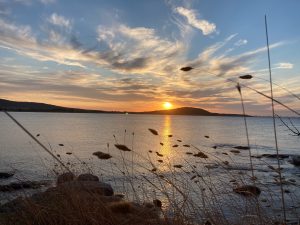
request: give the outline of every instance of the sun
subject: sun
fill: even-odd
[[[163,105],[164,108],[167,109],[171,109],[172,108],[172,104],[169,102],[164,102]]]

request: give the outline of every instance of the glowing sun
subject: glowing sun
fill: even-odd
[[[172,108],[172,104],[169,102],[164,102],[163,105],[164,108],[167,109],[171,109]]]

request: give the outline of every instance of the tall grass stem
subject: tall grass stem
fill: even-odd
[[[286,215],[285,202],[283,186],[282,181],[282,176],[281,172],[280,163],[279,152],[277,135],[276,126],[275,114],[274,105],[273,89],[272,80],[271,62],[270,57],[269,41],[268,32],[267,21],[267,17],[265,14],[265,24],[266,38],[267,46],[268,60],[269,74],[271,98],[272,113],[273,125],[274,134],[276,151],[277,157],[278,170],[280,182],[281,195],[282,203],[283,214],[284,218],[284,222],[286,222]]]

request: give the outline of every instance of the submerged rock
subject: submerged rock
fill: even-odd
[[[0,172],[0,179],[6,179],[11,177],[15,175],[14,174],[13,172]]]
[[[230,152],[238,154],[239,153],[241,152],[238,150],[230,150]]]
[[[208,169],[215,169],[219,167],[218,164],[209,164],[204,166]]]
[[[199,151],[199,152],[193,155],[196,157],[204,158],[205,159],[209,157],[204,153]]]
[[[275,158],[276,159],[277,158],[277,154],[262,154],[262,157],[271,158]],[[281,159],[289,158],[291,156],[287,154],[278,154],[278,158]]]
[[[243,185],[245,186],[240,186],[233,189],[234,192],[245,196],[256,196],[260,195],[261,191],[260,188],[257,187],[253,185]]]

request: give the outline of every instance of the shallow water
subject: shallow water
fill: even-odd
[[[250,175],[249,152],[243,149],[238,155],[230,152],[234,146],[245,146],[247,142],[243,117],[163,116],[162,115],[125,115],[126,114],[24,113],[19,111],[11,114],[55,154],[59,154],[62,161],[71,165],[68,165],[75,170],[88,172],[87,171],[91,170],[98,175],[102,175],[103,180],[110,181],[115,188],[130,195],[128,177],[132,177],[133,180],[135,176],[144,175],[153,180],[157,179],[147,169],[151,170],[155,166],[162,176],[174,176],[180,177],[177,184],[182,186],[186,185],[185,189],[200,188],[193,182],[198,179],[199,182],[211,182],[220,193],[220,195],[228,196],[228,192],[232,190],[232,186],[229,181],[232,177],[241,176],[241,171],[244,173],[242,176]],[[15,176],[7,180],[0,180],[0,184],[8,183],[16,180],[42,180],[43,179],[54,179],[53,169],[58,169],[56,162],[35,143],[3,113],[0,114],[0,171],[15,171]],[[251,150],[252,155],[259,155],[265,153],[275,154],[274,133],[272,119],[266,117],[247,117]],[[273,183],[275,174],[268,168],[268,165],[276,166],[276,161],[274,159],[253,159],[255,174],[258,177],[263,190],[271,189],[273,194],[279,197],[278,186]],[[299,137],[292,136],[290,132],[277,120],[278,143],[281,154],[299,154]],[[281,160],[284,175],[287,179],[296,179],[296,184],[288,187],[293,195],[299,195],[300,170],[288,162],[288,160]],[[139,198],[152,198],[159,194],[155,192],[149,183],[142,181],[137,186]],[[109,160],[101,160],[92,155],[95,151],[110,153],[114,157]],[[207,160],[187,155],[186,152],[196,153],[200,150],[206,153],[209,157]],[[215,161],[222,164],[222,161],[228,161],[231,167],[224,169],[223,166],[218,165],[218,168],[208,169],[205,166],[215,164]],[[202,176],[209,180],[199,180],[198,178],[194,180],[189,178],[193,176],[193,167],[197,167]],[[133,150],[133,152],[121,152],[113,146],[117,143],[126,145]],[[150,133],[147,128],[156,129],[160,135],[156,136]],[[294,125],[300,127],[300,119],[293,119]],[[173,164],[183,165],[182,169],[174,169]],[[7,194],[0,194],[0,200],[7,199]],[[269,191],[263,192],[262,196],[269,196]],[[156,155],[156,151],[163,155],[163,158]],[[196,192],[191,190],[193,199]],[[160,159],[164,161],[162,164],[156,161]],[[182,145],[187,144],[192,147],[185,147]],[[124,178],[123,173],[127,174],[127,178]],[[147,197],[145,192],[151,193]],[[300,202],[296,201],[297,208]],[[67,152],[73,153],[67,156]],[[213,146],[217,146],[216,150]],[[173,147],[176,144],[178,147]],[[278,206],[278,199],[276,201]]]

